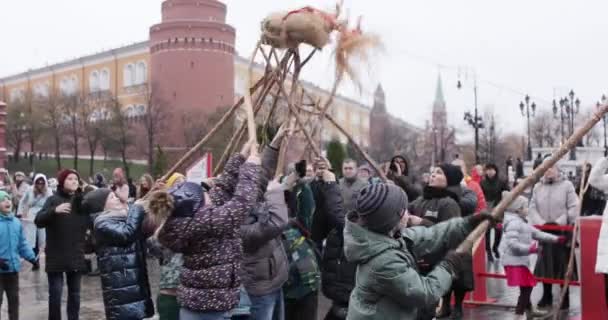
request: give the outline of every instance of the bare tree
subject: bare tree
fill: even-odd
[[[54,90],[49,90],[49,95],[40,101],[42,123],[46,130],[52,137],[54,151],[54,155],[56,162],[57,170],[61,170],[61,161],[60,154],[61,150],[62,126],[62,122],[63,98]]]
[[[146,86],[145,94],[147,107],[143,116],[143,123],[147,138],[147,149],[148,165],[150,172],[154,168],[155,152],[155,148],[157,145],[159,136],[166,127],[171,115],[168,110],[169,106],[159,95],[156,84],[152,84],[154,85]]]
[[[220,107],[210,113],[206,113],[202,111],[192,111],[182,114],[181,121],[185,141],[188,148],[190,148],[196,144],[205,135],[206,135],[228,110],[228,107]],[[221,127],[217,133],[211,138],[206,146],[207,151],[211,151],[213,155],[214,159],[219,159],[225,147],[225,145],[230,139],[235,130],[234,125],[235,122],[234,117],[228,120],[225,125]]]
[[[7,111],[7,119],[6,136],[7,144],[13,148],[13,155],[14,161],[19,161],[22,146],[26,138],[26,121],[23,113],[22,112],[24,104],[23,99],[17,99],[8,104]]]
[[[114,142],[120,154],[127,178],[130,177],[129,167],[127,160],[127,152],[133,141],[130,132],[132,128],[132,122],[126,112],[122,107],[121,103],[116,98],[112,98],[108,103],[110,116],[109,123],[111,128],[109,137],[110,141]]]
[[[82,132],[80,124],[81,124],[80,117],[80,110],[82,107],[83,102],[79,93],[77,92],[72,94],[64,96],[64,103],[62,104],[64,115],[61,121],[65,121],[70,137],[70,143],[72,148],[73,154],[74,169],[78,171],[78,162],[79,148],[80,136]]]
[[[36,143],[43,133],[43,127],[42,118],[38,108],[40,104],[40,97],[35,96],[30,87],[24,94],[23,106],[21,113],[24,122],[23,124],[25,133],[30,146],[30,151],[32,155],[30,158],[30,166],[33,166],[34,156],[36,149]]]
[[[79,116],[80,126],[86,138],[89,149],[89,176],[94,176],[94,160],[95,154],[101,142],[103,135],[102,127],[104,120],[102,116],[103,112],[107,108],[107,104],[112,100],[101,92],[97,93],[93,93],[89,95],[79,110]]]

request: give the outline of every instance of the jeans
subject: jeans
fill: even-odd
[[[9,320],[19,320],[19,278],[18,273],[0,273],[0,305],[1,307],[4,294],[6,292],[8,303],[8,308]]]
[[[183,308],[180,309],[179,319],[182,320],[221,320],[230,319],[230,312],[199,312],[193,311]]]
[[[269,294],[261,296],[254,296],[250,295],[251,305],[251,318],[257,320],[284,320],[284,304],[282,288]]]
[[[49,313],[48,320],[61,320],[61,301],[63,286],[64,272],[48,272],[49,296]],[[67,316],[68,320],[79,320],[80,298],[81,274],[78,272],[66,272],[68,293],[67,308]]]

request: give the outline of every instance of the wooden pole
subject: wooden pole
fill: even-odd
[[[500,220],[509,204],[527,188],[531,186],[540,179],[545,172],[552,167],[565,155],[573,148],[575,148],[577,143],[599,122],[608,111],[608,103],[599,108],[583,126],[577,129],[557,151],[553,153],[551,157],[534,170],[532,174],[529,176],[511,192],[496,206],[492,212],[492,216]],[[476,229],[470,233],[466,239],[458,246],[457,251],[462,252],[476,252],[478,241],[485,233],[489,226],[489,222],[484,220]]]
[[[249,140],[257,144],[257,138],[255,122],[255,116],[253,110],[253,105],[250,92],[245,92],[244,98],[247,117]],[[247,83],[250,84],[251,82],[253,71],[253,66],[255,57],[261,45],[261,38],[257,43],[256,47],[250,59],[250,62],[248,70],[248,79]]]
[[[332,116],[328,114],[325,114],[325,118],[337,128],[341,133],[345,135],[350,142],[355,148],[364,158],[374,169],[383,182],[387,182],[388,180],[384,172],[380,168],[376,162],[367,154],[353,138],[342,126],[338,124]]]
[[[192,148],[184,155],[161,177],[160,181],[165,181],[183,165],[187,161],[199,150],[205,145],[208,141],[224,124],[236,111],[244,102],[244,98],[242,98],[230,108],[208,133]],[[267,77],[264,76],[254,84],[254,85],[249,91],[250,93],[258,90],[262,84],[266,81]]]
[[[236,147],[241,141],[245,131],[247,125],[247,121],[243,121],[238,130],[234,133],[226,147],[224,152],[220,158],[213,172],[213,176],[217,176],[223,168],[223,165],[228,158],[234,151]],[[271,74],[272,79],[260,96],[257,97],[256,101],[256,105],[254,108],[254,118],[262,108],[264,99],[274,86],[276,82],[276,74]]]

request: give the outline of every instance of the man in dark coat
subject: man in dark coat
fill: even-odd
[[[493,209],[502,199],[502,192],[509,190],[508,184],[504,181],[500,179],[498,168],[495,164],[486,164],[485,169],[486,175],[482,181],[481,185],[487,204],[489,210]],[[494,257],[498,258],[500,257],[498,249],[502,235],[502,231],[500,229],[494,228],[494,246],[491,245],[491,228],[488,228],[485,238],[486,250],[488,261],[493,263]]]
[[[517,158],[516,163],[516,174],[515,178],[517,179],[522,177],[524,176],[524,172],[523,163],[521,159],[522,158]]]
[[[49,303],[49,320],[61,319],[61,298],[65,274],[67,280],[68,294],[67,309],[68,319],[78,319],[80,304],[80,293],[81,273],[87,270],[84,256],[85,236],[86,232],[90,225],[90,218],[81,208],[82,192],[79,186],[79,174],[73,170],[63,170],[58,175],[58,188],[56,193],[48,199],[35,218],[35,223],[38,228],[45,228],[47,236],[46,255],[46,270],[48,277]]]
[[[332,307],[324,319],[345,319],[348,311],[348,304],[351,292],[355,284],[356,265],[347,261],[344,255],[343,244],[343,230],[345,222],[345,215],[342,196],[334,174],[329,169],[325,160],[315,162],[316,178],[311,184],[316,205],[316,209],[313,218],[312,238],[317,244],[318,248],[323,248],[321,267],[322,271],[322,290],[325,296],[332,301]],[[322,246],[325,239],[325,247]]]

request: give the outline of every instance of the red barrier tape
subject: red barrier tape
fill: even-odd
[[[571,232],[574,230],[574,226],[570,225],[563,226],[561,225],[535,225],[534,227],[540,230],[551,231],[567,231]]]
[[[554,284],[565,285],[565,280],[546,278],[535,278],[538,282],[550,284]],[[476,274],[482,277],[493,278],[502,279],[506,279],[506,275],[502,274],[490,273],[481,272]],[[580,282],[578,281],[569,281],[569,285],[576,286],[580,286]]]

